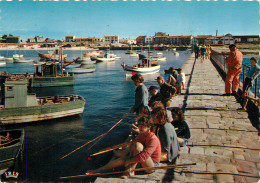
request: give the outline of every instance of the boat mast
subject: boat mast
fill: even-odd
[[[62,61],[63,63],[62,58],[62,53],[63,55],[62,50],[62,45],[60,48],[60,54],[61,68],[61,74],[63,77],[63,64]]]

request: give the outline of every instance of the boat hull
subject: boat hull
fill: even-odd
[[[16,124],[28,122],[33,122],[45,120],[53,119],[75,115],[83,113],[85,102],[84,98],[80,100],[61,103],[57,103],[45,105],[26,107],[14,108],[0,109],[0,124],[3,125]]]
[[[74,76],[65,76],[61,77],[34,77],[29,79],[29,86],[32,87],[44,87],[61,86],[69,86],[74,85]]]
[[[77,74],[92,73],[95,71],[95,68],[84,68],[78,67],[80,68],[64,68],[65,72]]]
[[[160,71],[160,65],[158,65],[150,67],[146,67],[142,68],[129,66],[125,65],[123,68],[125,72],[126,76],[131,76],[137,73],[139,73],[143,75],[154,74]]]
[[[18,58],[14,58],[13,61],[15,63],[27,63],[35,61],[32,59]]]
[[[13,132],[19,133],[19,139],[16,143],[6,146],[0,147],[0,175],[1,175],[7,170],[11,167],[13,166],[15,161],[18,156],[21,149],[22,143],[23,145],[24,135],[24,130],[12,130],[11,129],[10,134],[15,133]]]
[[[49,53],[46,54],[38,53],[38,56],[42,58],[58,58],[61,56],[58,54],[47,54]],[[63,59],[65,57],[67,57],[67,54],[62,54]]]

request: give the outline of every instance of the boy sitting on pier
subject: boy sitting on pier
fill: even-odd
[[[247,73],[243,87],[243,105],[242,109],[245,110],[247,110],[246,106],[247,106],[248,99],[249,93],[250,90],[253,85],[254,80],[259,76],[260,72],[260,66],[256,63],[258,63],[258,58],[256,57],[252,57],[250,60],[251,66],[250,70]]]
[[[118,167],[125,166],[125,167],[128,171],[126,175],[125,175],[120,178],[127,178],[130,176],[136,175],[134,174],[136,173],[132,170],[139,164],[144,168],[152,167],[156,167],[159,166],[160,159],[161,153],[161,147],[160,142],[158,138],[151,130],[153,126],[153,121],[148,117],[143,117],[145,116],[138,118],[137,125],[140,133],[139,134],[136,139],[134,144],[125,149],[124,152],[120,152],[114,151],[115,155],[119,157],[116,159],[112,159],[112,160],[102,167],[92,171],[86,173],[86,175],[90,175],[90,174],[102,172]],[[150,170],[145,170],[145,172],[150,173],[154,172]]]

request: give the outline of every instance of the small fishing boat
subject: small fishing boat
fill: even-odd
[[[6,172],[9,168],[13,166],[16,160],[19,155],[24,139],[24,130],[22,129],[15,129],[13,130],[4,130],[0,131],[0,175],[1,175]]]
[[[56,59],[61,57],[61,55],[63,59],[67,57],[67,54],[59,54],[59,50],[55,49],[57,50],[52,51],[48,51],[48,53],[38,53],[38,56],[41,58],[47,58]]]
[[[5,67],[6,65],[6,61],[4,60],[0,60],[0,67]]]
[[[34,94],[29,94],[27,91],[27,79],[24,77],[11,75],[7,73],[1,73],[1,87],[5,90],[1,92],[3,92],[3,96],[0,102],[0,125],[6,125],[40,121],[58,118],[70,116],[79,114],[83,112],[85,104],[85,101],[83,97],[77,95],[59,96],[42,97],[38,97]]]
[[[13,57],[5,57],[5,61],[13,61]]]
[[[32,62],[35,60],[27,58],[20,57],[18,58],[13,58],[13,63],[27,63]]]
[[[123,63],[120,65],[122,66],[124,71],[125,71],[126,76],[131,76],[137,73],[139,73],[143,75],[152,74],[156,73],[160,71],[160,66],[161,65],[152,63],[151,59],[147,58],[143,58],[141,64],[136,64],[132,66],[129,66]]]
[[[129,55],[132,57],[138,57],[140,55],[137,53],[132,51]]]
[[[155,54],[159,55],[163,55],[163,53],[162,52],[158,52]]]
[[[13,58],[22,58],[24,56],[20,54],[15,54],[14,53]]]
[[[60,66],[59,67],[59,63],[51,62],[47,62],[43,64],[34,64],[35,66],[35,73],[32,75],[27,76],[29,82],[29,86],[32,87],[41,87],[60,86],[69,86],[74,85],[74,77],[72,74],[66,73],[62,73],[64,72],[58,73],[57,71]]]
[[[74,67],[66,68],[62,69],[66,72],[76,74],[80,74],[91,73],[95,72],[96,68],[94,67],[85,68],[80,66],[78,67]]]
[[[166,57],[161,57],[151,56],[149,57],[153,60],[151,61],[155,60],[162,61],[166,61]]]
[[[5,60],[5,57],[0,55],[0,61]]]
[[[174,53],[175,56],[179,56],[179,53],[178,52],[174,52]]]
[[[106,53],[102,56],[97,56],[96,59],[97,64],[99,62],[108,62],[115,61],[116,57],[115,59],[114,55],[109,54],[111,53]]]

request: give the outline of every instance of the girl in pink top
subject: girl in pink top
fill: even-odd
[[[114,150],[114,154],[120,158],[118,158],[110,161],[109,163],[102,167],[98,169],[85,173],[88,174],[103,172],[116,167],[125,166],[127,170],[129,170],[127,174],[121,177],[123,178],[127,178],[130,176],[136,175],[134,171],[131,171],[136,167],[138,163],[140,163],[142,167],[152,167],[159,166],[160,159],[161,153],[161,146],[160,142],[158,138],[151,130],[153,126],[153,122],[151,118],[143,116],[144,117],[139,118],[137,122],[137,125],[139,130],[139,134],[136,139],[134,144],[130,146],[124,150],[120,152]],[[154,171],[150,170],[145,171],[148,173],[152,173]]]

